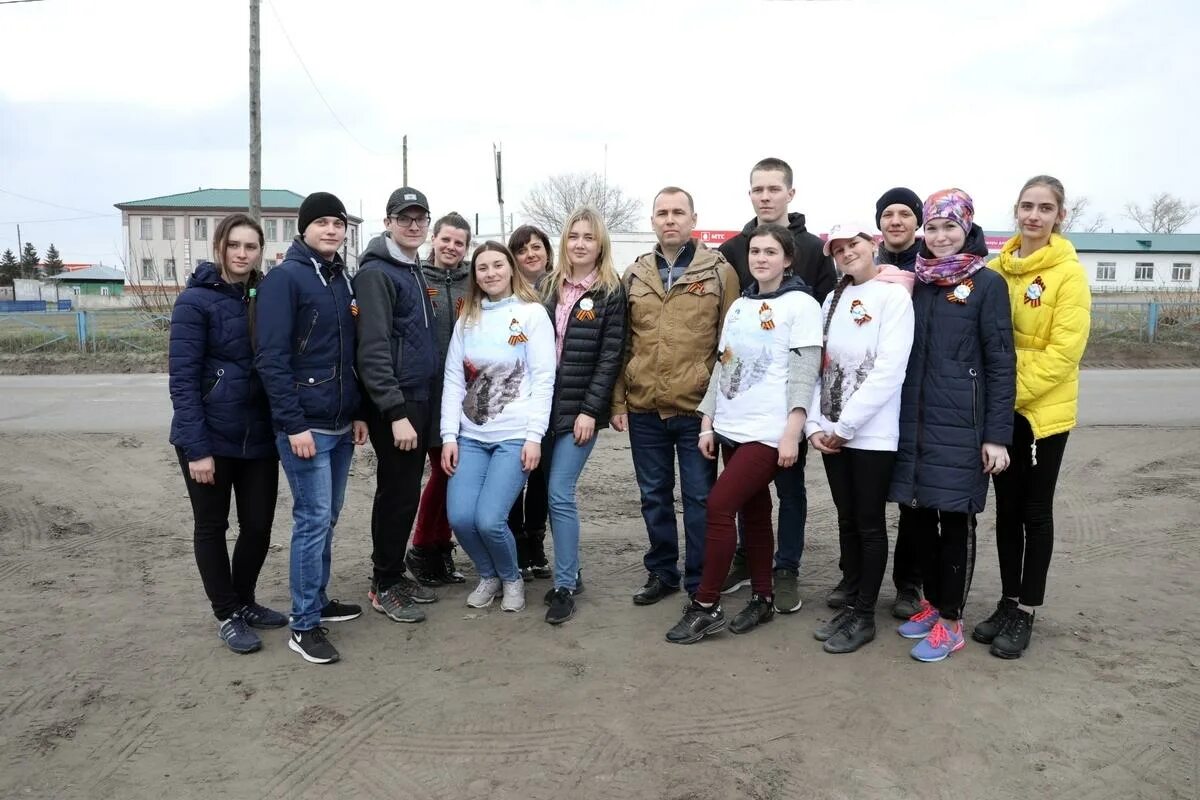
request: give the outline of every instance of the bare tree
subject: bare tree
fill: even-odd
[[[1162,192],[1153,197],[1149,206],[1144,209],[1136,203],[1128,203],[1125,208],[1126,216],[1135,222],[1140,228],[1149,233],[1175,233],[1195,219],[1200,212],[1200,205],[1189,203],[1166,192]]]
[[[1081,195],[1074,198],[1068,209],[1061,227],[1064,232],[1073,230],[1078,232],[1093,233],[1102,229],[1106,223],[1105,217],[1101,214],[1097,214],[1089,221],[1084,218],[1090,204],[1089,198]]]
[[[552,176],[533,188],[522,204],[524,216],[549,233],[560,234],[563,223],[572,212],[581,206],[589,205],[601,212],[610,231],[631,231],[642,209],[642,201],[625,196],[620,188],[608,185],[599,173],[569,173]]]

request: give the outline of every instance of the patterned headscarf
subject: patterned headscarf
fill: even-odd
[[[932,194],[925,202],[923,208],[923,217],[926,222],[933,219],[949,219],[963,228],[964,232],[969,233],[973,222],[974,212],[973,200],[967,193],[960,189],[950,188]]]
[[[924,283],[951,286],[966,280],[985,266],[984,258],[965,251],[941,257],[925,256],[922,251],[917,258],[914,267],[916,278]],[[948,219],[961,227],[966,235],[970,235],[973,225],[974,208],[972,198],[961,189],[950,188],[932,194],[924,203],[923,212],[925,222],[935,219]]]

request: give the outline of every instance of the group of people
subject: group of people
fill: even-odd
[[[376,456],[370,604],[395,622],[420,623],[439,586],[465,582],[453,558],[456,539],[479,576],[466,604],[521,612],[528,580],[553,578],[543,600],[550,625],[573,619],[583,584],[576,485],[602,428],[627,432],[649,544],[636,605],[652,605],[684,588],[689,598],[667,641],[690,644],[727,628],[740,634],[801,607],[798,585],[807,511],[804,470],[808,445],[821,454],[837,513],[841,579],[827,598],[836,613],[813,632],[828,653],[852,653],[876,637],[875,608],[888,562],[886,504],[899,503],[892,612],[918,661],[940,661],[964,646],[963,614],[975,561],[975,521],[994,482],[1002,598],[971,635],[1004,659],[1022,655],[1044,596],[1053,538],[1053,490],[1076,409],[1078,368],[1088,334],[1090,302],[1084,271],[1060,228],[1066,209],[1063,185],[1047,175],[1026,182],[1013,209],[1018,231],[991,264],[970,196],[956,188],[921,198],[906,187],[888,190],[876,202],[875,224],[841,223],[822,242],[789,207],[795,193],[791,167],[774,157],[752,167],[749,194],[756,217],[716,251],[691,237],[698,220],[692,195],[673,185],[655,195],[651,218],[658,245],[618,275],[603,215],[584,206],[563,222],[556,260],[549,235],[533,226],[518,227],[507,243],[485,241],[467,259],[471,226],[455,212],[433,221],[425,194],[402,186],[387,201],[384,233],[369,242],[352,277],[341,258],[348,215],[335,195],[314,193],[300,207],[297,236],[282,263],[261,277],[262,228],[247,215],[233,214],[215,228],[214,262],[198,266],[174,307],[170,346],[171,434],[194,511],[196,558],[222,641],[236,653],[260,650],[258,629],[290,626],[289,647],[314,664],[339,660],[324,624],[358,618],[360,606],[329,598],[331,547],[355,446],[370,441]],[[268,547],[281,463],[293,496],[289,616],[258,604],[254,590]],[[748,584],[751,599],[728,621],[720,599]],[[226,544],[231,495],[236,495],[239,532],[231,560]],[[683,504],[682,571],[674,495],[677,465]],[[772,483],[780,500],[777,526],[772,525]],[[543,543],[548,520],[553,563]],[[432,238],[428,261],[418,250]]]

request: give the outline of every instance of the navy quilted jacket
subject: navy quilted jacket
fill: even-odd
[[[248,327],[247,300],[244,285],[224,282],[214,264],[205,261],[197,267],[173,308],[169,346],[169,389],[174,411],[170,432],[170,443],[182,448],[189,462],[212,456],[265,459],[276,455],[266,394],[253,367],[253,354]]]
[[[986,267],[971,276],[972,289],[962,304],[947,299],[956,287],[916,282],[912,296],[915,319],[914,341],[902,391],[899,444],[889,499],[909,506],[975,514],[984,510],[989,478],[983,471],[981,448],[984,442],[1010,446],[1015,398],[1015,356],[1007,287],[1002,277]]]

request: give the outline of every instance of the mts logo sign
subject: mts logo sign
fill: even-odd
[[[692,237],[706,244],[720,244],[738,235],[741,231],[705,230],[696,229],[691,233]]]

